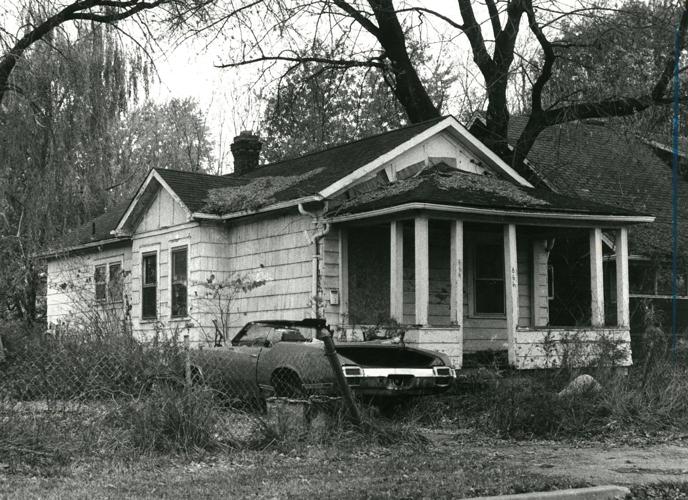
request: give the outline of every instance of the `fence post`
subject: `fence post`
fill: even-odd
[[[362,421],[361,415],[358,407],[353,398],[353,395],[344,375],[340,361],[336,353],[335,345],[329,330],[322,327],[320,340],[324,341],[325,354],[329,361],[332,369],[335,376],[336,382],[348,408],[351,420],[356,426],[361,425]]]
[[[0,362],[4,361],[5,359],[5,355],[2,341],[2,337],[0,335]]]
[[[184,334],[184,351],[185,373],[185,387],[190,388],[192,384],[191,372],[190,351],[190,341],[189,334]]]

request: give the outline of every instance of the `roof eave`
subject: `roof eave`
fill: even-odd
[[[323,197],[316,195],[311,195],[309,196],[272,204],[255,210],[244,210],[220,215],[201,212],[195,212],[191,214],[194,219],[201,220],[210,220],[221,221],[240,218],[291,208],[303,203],[322,201]]]
[[[581,213],[530,211],[519,211],[504,209],[471,207],[467,206],[439,204],[420,202],[412,202],[359,213],[347,214],[326,218],[331,223],[345,222],[370,218],[387,216],[409,211],[436,211],[473,216],[503,217],[517,219],[534,219],[552,222],[557,222],[584,227],[594,226],[596,223],[625,225],[654,222],[655,217],[646,215],[616,215]]]
[[[130,241],[130,237],[116,237],[114,238],[103,239],[87,243],[76,245],[69,247],[61,248],[58,250],[53,250],[46,252],[36,254],[36,257],[43,258],[52,258],[82,250],[124,242]]]

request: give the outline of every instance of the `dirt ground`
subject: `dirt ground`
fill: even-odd
[[[509,466],[518,466],[530,472],[549,476],[566,477],[595,484],[618,484],[623,485],[644,484],[660,482],[688,482],[688,441],[681,439],[673,439],[666,443],[654,444],[637,443],[632,445],[623,445],[618,442],[610,443],[583,442],[579,444],[574,443],[531,441],[518,442],[502,441],[491,441],[489,445],[494,461]],[[457,438],[456,434],[431,432],[427,434],[435,446],[440,448],[456,447]],[[486,453],[485,446],[470,444],[464,450]]]
[[[336,446],[311,445],[292,449],[217,453],[191,460],[166,456],[133,458],[130,462],[83,459],[51,476],[35,475],[28,471],[13,473],[0,459],[0,498],[16,499],[41,498],[57,499],[164,498],[168,499],[199,498],[376,498],[412,499],[419,498],[460,498],[607,484],[616,484],[639,488],[660,483],[688,483],[688,440],[670,437],[659,439],[615,439],[609,442],[503,441],[466,429],[456,432],[424,431],[431,443],[426,446],[399,445],[395,446],[362,445],[347,449]],[[682,487],[676,495],[665,488],[655,489],[656,494],[633,497],[671,500],[688,498],[686,489]]]

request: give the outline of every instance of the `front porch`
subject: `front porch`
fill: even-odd
[[[616,363],[624,367],[631,363],[628,294],[628,239],[626,227],[603,225],[588,227],[579,222],[493,218],[457,218],[455,214],[417,211],[404,217],[384,220],[339,221],[333,231],[338,235],[339,257],[339,322],[349,339],[359,338],[366,325],[398,324],[405,332],[404,341],[447,353],[457,368],[464,366],[464,360],[486,354],[505,358],[509,365],[518,369],[549,368],[565,363],[584,364],[593,362],[595,347],[602,344],[617,346]],[[605,249],[603,239],[614,242],[614,262],[610,261],[612,250],[607,248],[607,260],[614,265],[614,273],[604,273]],[[563,255],[573,250],[578,257],[575,266],[565,258],[555,258],[558,244]],[[577,298],[568,298],[574,288],[580,288]],[[614,298],[615,308],[605,307],[605,290],[608,307]],[[560,290],[555,286],[556,276],[560,277]],[[571,360],[574,344],[577,360]]]

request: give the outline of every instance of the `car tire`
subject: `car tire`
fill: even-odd
[[[301,398],[305,396],[305,391],[301,380],[297,373],[291,370],[277,370],[272,376],[272,385],[275,390],[275,396],[280,397]]]

